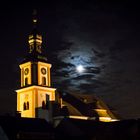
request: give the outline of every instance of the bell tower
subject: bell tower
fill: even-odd
[[[17,91],[16,89],[17,95],[17,111],[21,112],[21,117],[38,118],[44,118],[50,121],[52,116],[51,117],[52,113],[51,102],[55,101],[56,94],[55,90],[57,89],[51,87],[51,77],[50,73],[51,65],[52,64],[48,63],[47,58],[43,55],[42,50],[42,38],[41,34],[37,31],[37,18],[36,13],[34,10],[32,22],[33,22],[33,29],[29,36],[28,41],[29,53],[28,51],[27,55],[20,65],[19,64],[21,74],[21,78],[20,83],[21,81],[21,86]]]

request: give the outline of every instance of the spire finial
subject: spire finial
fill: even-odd
[[[33,20],[33,25],[36,26],[37,22],[37,10],[35,8],[33,11],[33,17],[32,22]]]

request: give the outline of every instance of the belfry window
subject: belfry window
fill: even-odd
[[[25,86],[29,85],[28,84],[28,78],[26,76],[25,81]]]
[[[30,45],[30,53],[33,51],[34,47],[33,45]]]
[[[46,77],[42,77],[42,85],[46,85]]]

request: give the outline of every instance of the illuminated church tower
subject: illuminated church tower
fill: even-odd
[[[38,118],[44,118],[48,120],[52,119],[51,118],[51,111],[52,111],[50,103],[54,101],[55,101],[55,90],[57,89],[51,88],[51,78],[50,74],[51,64],[47,63],[47,59],[43,56],[42,51],[42,36],[38,33],[37,28],[37,20],[36,15],[34,12],[33,19],[33,29],[29,37],[28,44],[29,42],[29,50],[28,54],[22,63],[19,65],[21,74],[21,85],[20,89],[16,90],[17,94],[17,111],[21,112],[21,117]]]

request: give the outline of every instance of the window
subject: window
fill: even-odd
[[[23,110],[29,110],[29,102],[27,101],[28,102],[24,102],[23,106]]]
[[[46,104],[44,100],[42,102],[42,109],[46,109]]]
[[[32,45],[30,45],[30,52],[32,52],[34,48],[34,46]]]
[[[25,81],[25,86],[29,85],[28,84],[28,78],[26,76]]]
[[[23,106],[23,110],[26,110],[26,103],[24,102]]]
[[[46,85],[46,77],[42,77],[42,85]]]
[[[29,102],[27,100],[27,110],[29,110]]]

